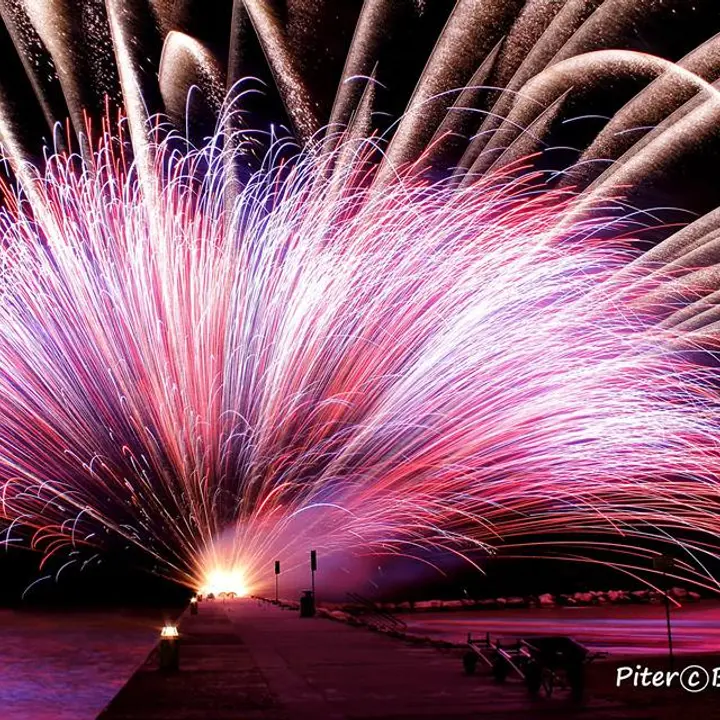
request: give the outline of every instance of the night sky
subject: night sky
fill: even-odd
[[[553,21],[564,3],[499,0],[499,4],[462,0],[454,17],[446,0],[404,0],[379,4],[365,16],[360,0],[275,0],[269,3],[234,3],[229,0],[176,2],[130,0],[118,24],[133,40],[129,52],[140,95],[151,115],[161,112],[169,124],[199,144],[214,130],[225,91],[243,77],[254,77],[249,86],[264,89],[244,100],[245,123],[258,130],[256,146],[237,171],[240,178],[258,166],[270,132],[293,138],[286,152],[289,157],[319,137],[328,123],[356,123],[366,135],[384,136],[385,149],[397,131],[398,142],[389,146],[401,162],[414,162],[432,142],[460,88],[478,79],[487,88],[470,93],[449,141],[439,144],[424,177],[440,179],[461,163],[486,170],[471,147],[483,121],[530,52],[552,47]],[[43,14],[26,14],[17,2],[4,2],[0,34],[0,112],[5,123],[3,140],[11,151],[5,174],[11,182],[18,175],[9,166],[27,160],[43,166],[43,146],[52,136],[54,122],[70,130],[68,139],[57,133],[60,150],[81,147],[78,132],[90,116],[96,128],[107,107],[112,116],[128,99],[116,64],[105,6],[97,0],[65,1]],[[705,46],[720,30],[720,8],[716,0],[690,0],[605,2],[583,34],[578,29],[602,3],[595,0],[576,22],[578,37],[566,38],[547,58],[562,50],[570,57],[610,49],[629,50],[688,65],[709,83],[720,79],[719,44]],[[624,108],[651,85],[654,70],[602,72],[596,68],[553,96],[557,113],[540,119],[537,111],[526,111],[540,142],[528,147],[534,168],[546,171],[543,188],[575,185],[586,190],[600,175],[595,170],[569,171]],[[693,217],[714,211],[720,204],[720,136],[711,120],[699,121],[669,156],[657,155],[626,193],[627,204],[653,210],[652,228],[641,234],[643,249],[655,245]],[[480,558],[489,573],[487,579],[453,565],[445,579],[425,573],[419,582],[402,560],[389,560],[386,572],[397,579],[366,590],[382,596],[494,595],[635,585],[619,574],[554,561],[540,568],[533,562]],[[29,594],[28,601],[40,604],[114,604],[179,603],[190,592],[153,575],[154,564],[122,541],[113,541],[101,560],[62,571],[58,582],[43,583]],[[17,604],[24,589],[40,576],[57,573],[64,564],[60,557],[39,570],[40,554],[14,548],[0,551],[0,604]],[[653,126],[668,121],[693,95],[681,87],[660,97]],[[418,91],[447,95],[429,103],[423,121],[403,126],[397,122],[418,95]],[[357,76],[372,75],[374,91],[364,94],[365,82],[343,83],[343,71]],[[448,26],[455,33],[455,52],[437,40]],[[642,137],[649,128],[626,128],[620,124],[617,130]],[[497,61],[483,71],[483,60],[495,52]],[[200,88],[187,104],[187,89],[194,84]],[[195,56],[177,37],[192,39]],[[608,165],[594,156],[587,167]],[[493,25],[482,13],[492,13]]]

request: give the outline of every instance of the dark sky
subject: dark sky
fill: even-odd
[[[291,0],[272,3],[279,21],[284,28],[287,49],[296,55],[311,93],[318,116],[325,122],[329,116],[361,4],[359,0]],[[233,73],[254,74],[268,86],[265,98],[248,101],[254,124],[262,126],[274,121],[292,126],[262,48],[241,18],[232,17],[230,0],[186,0],[182,2],[160,2],[166,25],[193,35],[214,52],[231,80]],[[405,107],[452,6],[447,0],[426,2],[426,12],[420,17],[412,0],[400,0],[376,48],[378,95],[375,119],[379,130],[388,129]],[[30,595],[38,602],[144,602],[144,598],[177,598],[177,589],[137,568],[144,562],[131,552],[118,549],[81,573],[69,568],[59,581],[40,584]],[[49,139],[48,116],[64,121],[73,108],[56,78],[43,83],[40,102],[20,60],[26,49],[15,47],[10,31],[0,22],[0,82],[6,108],[14,119],[18,135],[34,157],[41,157],[42,141]],[[634,200],[645,206],[674,206],[697,212],[704,212],[720,203],[720,139],[690,149],[649,186],[638,188]],[[587,146],[606,122],[638,89],[635,80],[598,85],[576,95],[566,111],[572,116],[588,118],[568,124],[564,116],[553,125],[548,143],[561,149],[545,154],[540,165],[549,170],[564,168],[578,157],[577,149]],[[703,12],[693,15],[679,15],[676,21],[656,20],[652,14],[640,19],[623,38],[622,47],[678,60],[720,29],[720,12],[716,4],[697,1]],[[14,602],[32,580],[59,569],[61,562],[45,570],[38,570],[39,556],[30,552],[0,550],[0,602]],[[138,15],[135,24],[140,50],[146,59],[145,97],[151,110],[161,110],[156,76],[163,30],[148,16]],[[79,95],[96,112],[102,108],[101,95],[87,78],[96,70],[83,54],[85,48],[79,15],[70,19],[78,37],[70,42],[81,81]],[[555,577],[558,585],[579,583],[575,570],[532,570],[530,564],[500,580],[494,573],[486,586],[504,594],[522,577],[535,590],[538,578]],[[192,130],[200,138],[209,131],[209,119],[199,111]],[[48,77],[47,57],[41,53],[32,61],[40,79]],[[453,581],[459,587],[467,584],[464,574]],[[132,0],[127,7],[140,9],[142,2]],[[680,217],[669,211],[663,218],[670,221]],[[599,585],[610,579],[597,575]],[[106,78],[110,86],[117,80],[114,76]],[[425,587],[435,587],[428,579]]]

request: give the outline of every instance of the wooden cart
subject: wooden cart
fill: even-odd
[[[468,649],[463,656],[463,666],[466,673],[474,674],[479,662],[488,668],[496,682],[502,683],[513,676],[523,682],[531,694],[535,695],[542,691],[549,697],[556,688],[569,690],[574,699],[583,698],[585,683],[585,668],[588,663],[601,657],[605,657],[607,653],[592,652],[568,636],[548,636],[510,639],[492,638],[488,632],[483,638],[474,638],[468,634]]]

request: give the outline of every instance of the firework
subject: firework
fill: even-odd
[[[340,147],[341,168],[332,154],[306,153],[290,166],[265,168],[228,201],[231,165],[219,139],[199,151],[174,153],[172,137],[153,149],[152,188],[123,163],[118,142],[106,134],[92,159],[56,155],[26,195],[10,196],[0,219],[5,250],[0,288],[0,468],[8,544],[31,528],[31,544],[49,559],[68,556],[61,569],[120,539],[153,555],[160,571],[199,590],[224,583],[256,590],[274,559],[296,565],[312,545],[324,554],[383,553],[420,556],[427,548],[472,559],[502,548],[516,554],[550,551],[582,558],[585,544],[612,550],[614,565],[631,573],[676,536],[685,576],[702,585],[711,582],[702,568],[720,527],[717,479],[720,451],[716,431],[720,405],[709,388],[710,373],[684,359],[677,341],[692,338],[661,323],[674,309],[647,300],[668,282],[667,272],[630,262],[637,254],[626,226],[603,219],[601,212],[585,213],[571,192],[538,192],[533,173],[490,174],[466,189],[450,183],[428,184],[411,171],[380,190],[363,182],[364,146]]]
[[[196,2],[0,0],[2,77],[0,81],[0,137],[4,154],[0,303],[0,473],[5,541],[41,549],[51,577],[86,564],[118,540],[152,555],[157,570],[195,588],[255,589],[274,558],[295,566],[311,545],[326,553],[478,558],[493,552],[600,560],[631,574],[652,567],[652,556],[670,542],[683,557],[678,572],[701,585],[714,585],[707,564],[717,540],[718,402],[712,352],[718,341],[717,201],[712,150],[717,142],[720,13],[716,0],[482,0],[338,3],[311,0],[220,2],[211,14]],[[702,216],[678,231],[677,210],[642,211],[667,199]],[[108,120],[118,107],[127,119],[116,132]]]
[[[303,146],[320,137],[332,148],[338,129],[365,137],[381,135],[390,141],[383,176],[396,166],[424,157],[436,173],[452,169],[470,178],[533,152],[556,148],[541,159],[544,166],[567,173],[576,187],[620,185],[646,208],[667,202],[702,214],[718,207],[719,198],[712,189],[717,158],[718,105],[707,86],[720,78],[720,8],[715,0],[383,0],[336,2],[321,0],[217,0],[210,11],[201,0],[33,0],[0,0],[0,141],[13,159],[43,162],[43,146],[58,137],[57,124],[72,130],[74,147],[84,144],[88,116],[97,122],[107,105],[123,108],[129,119],[138,163],[148,166],[145,119],[158,113],[200,145],[213,133],[227,91],[240,87],[247,93],[235,127],[263,129],[253,135],[254,150],[244,160],[252,165],[263,158],[271,137],[283,127]]]

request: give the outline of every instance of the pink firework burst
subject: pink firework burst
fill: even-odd
[[[106,135],[92,160],[55,156],[41,178],[25,172],[24,188],[8,198],[0,220],[4,249],[0,293],[0,474],[7,543],[26,537],[49,558],[123,539],[152,555],[163,573],[198,589],[226,579],[248,591],[259,588],[274,558],[295,566],[312,545],[324,553],[460,555],[471,563],[488,552],[587,558],[599,549],[609,551],[606,561],[631,574],[652,567],[652,557],[670,542],[683,557],[678,572],[702,586],[715,583],[706,568],[720,533],[718,403],[709,371],[682,354],[690,338],[660,322],[669,274],[639,263],[623,224],[585,207],[569,193],[539,191],[531,174],[488,175],[471,186],[425,182],[409,171],[378,188],[364,184],[363,147],[347,145],[331,155],[309,152],[285,167],[268,167],[237,191],[231,170],[234,150],[221,151],[218,138],[200,151],[174,153],[171,140],[152,149],[153,162],[139,175],[126,169],[121,144]],[[84,561],[82,552],[61,566]]]

